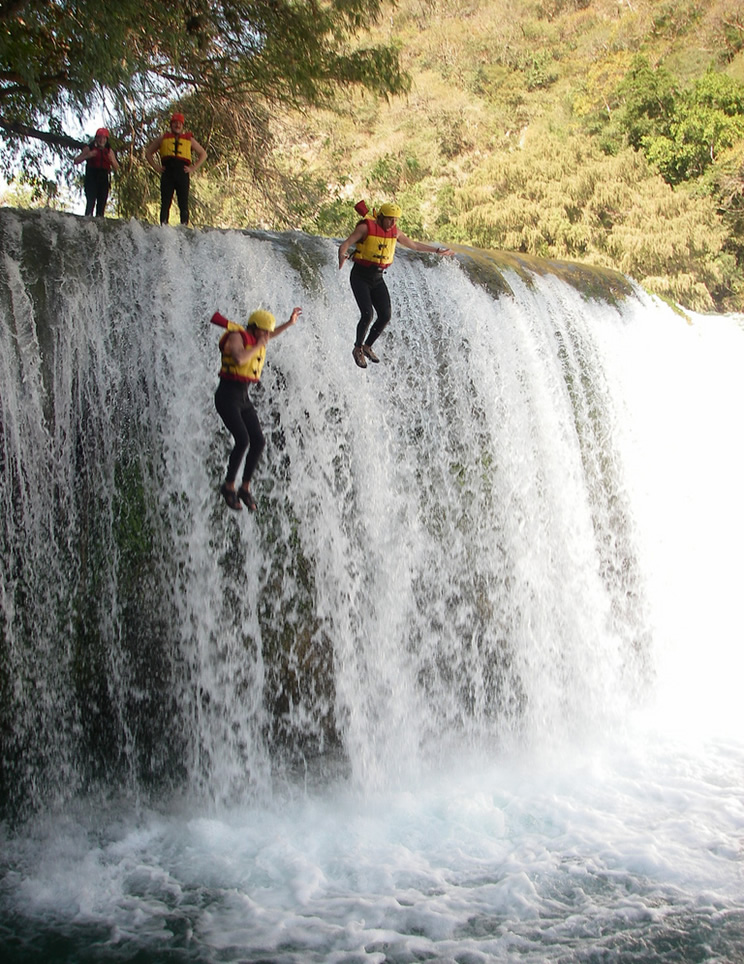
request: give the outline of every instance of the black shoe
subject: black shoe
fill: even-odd
[[[358,367],[362,368],[366,368],[367,364],[364,353],[363,348],[359,346],[354,346],[352,353],[354,360]]]
[[[370,361],[374,363],[379,363],[380,360],[371,347],[371,346],[364,344],[362,347],[362,351],[365,356]]]
[[[242,510],[242,506],[238,495],[234,489],[229,489],[224,483],[220,490],[220,491],[228,507],[234,510]]]
[[[256,511],[256,503],[249,489],[242,486],[238,489],[237,495],[240,501],[242,501],[250,511]]]

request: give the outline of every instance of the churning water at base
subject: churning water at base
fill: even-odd
[[[512,292],[496,298],[468,278],[466,253],[457,264],[401,255],[390,275],[395,320],[379,344],[383,363],[360,373],[350,355],[356,310],[330,241],[152,229],[49,216],[28,222],[4,211],[2,365],[3,491],[3,787],[10,814],[1,837],[0,944],[4,961],[343,962],[736,962],[744,945],[744,738],[740,730],[741,631],[739,591],[744,518],[741,430],[744,348],[741,318],[693,318],[691,324],[639,293],[615,308],[591,301],[555,278],[506,274]],[[301,323],[272,344],[257,404],[269,442],[254,485],[260,513],[232,518],[216,496],[228,449],[212,404],[218,333],[207,324],[215,308],[238,321],[259,304],[285,318],[295,303],[305,308]],[[37,266],[24,255],[22,235],[36,229],[46,240]]]
[[[645,731],[635,741],[571,759],[460,759],[426,781],[411,781],[408,787],[367,793],[331,786],[322,793],[276,799],[271,807],[237,809],[220,815],[199,812],[79,813],[35,822],[4,843],[3,954],[4,961],[107,961],[436,962],[545,961],[737,962],[744,942],[742,887],[742,745],[712,741],[691,749],[688,742]]]

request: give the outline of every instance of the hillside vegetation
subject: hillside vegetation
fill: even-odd
[[[744,204],[740,171],[744,154],[744,7],[739,0],[400,0],[369,38],[369,43],[394,42],[413,81],[410,93],[385,102],[368,95],[341,98],[335,111],[314,111],[275,119],[276,150],[288,185],[286,216],[278,221],[255,196],[244,206],[239,172],[232,170],[232,190],[215,192],[213,216],[222,223],[235,224],[240,210],[273,227],[291,226],[334,236],[346,236],[354,224],[353,202],[364,196],[370,205],[394,196],[404,207],[402,226],[409,235],[618,268],[654,292],[696,310],[744,310]]]
[[[109,210],[119,216],[159,220],[159,181],[144,159],[144,144],[167,123],[172,103],[183,110],[209,157],[192,186],[191,222],[194,226],[294,228],[334,237],[346,236],[355,224],[354,202],[364,197],[371,207],[393,197],[403,206],[402,228],[411,236],[618,269],[666,299],[700,311],[744,311],[744,3],[740,0],[397,0],[318,0],[285,0],[273,5],[229,3],[230,10],[251,10],[257,26],[248,30],[240,17],[231,22],[244,46],[226,54],[222,6],[199,1],[200,17],[182,22],[191,0],[161,10],[169,40],[169,60],[140,32],[144,74],[160,69],[165,106],[139,88],[139,67],[122,89],[110,77],[112,134],[122,166],[114,181]],[[56,179],[34,178],[34,151],[22,138],[21,179],[0,201],[23,206],[23,179],[49,188],[47,203],[60,206],[56,182],[81,183],[81,172],[64,155]],[[46,112],[48,96],[38,80],[21,87],[5,77],[6,101],[20,96],[24,129]],[[12,4],[4,16],[13,29],[3,49],[27,72],[28,19]],[[67,7],[35,3],[24,9],[42,19],[71,15]],[[78,95],[65,70],[52,70],[64,104]],[[19,127],[6,123],[4,155],[13,159]],[[72,54],[62,35],[53,47],[68,66]],[[46,141],[78,143],[60,136],[51,129],[38,135]],[[42,44],[38,71],[49,73]],[[136,109],[125,94],[131,88],[139,97]],[[101,21],[100,33],[107,43],[108,16]],[[139,8],[134,0],[125,6],[131,18]],[[99,83],[80,65],[90,87]]]

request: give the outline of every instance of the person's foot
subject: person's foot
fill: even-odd
[[[365,356],[370,361],[374,363],[379,363],[380,359],[373,350],[371,346],[364,344],[362,347],[362,351]]]
[[[242,510],[242,505],[237,493],[234,488],[230,488],[225,484],[223,484],[220,491],[228,507],[234,510]]]
[[[256,511],[257,507],[249,488],[241,486],[237,494],[239,498],[246,506],[251,511]]]
[[[366,368],[367,364],[363,350],[361,346],[354,346],[352,353],[354,360],[358,367],[362,368]]]

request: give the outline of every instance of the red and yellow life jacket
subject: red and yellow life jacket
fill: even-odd
[[[216,311],[211,319],[212,323],[228,329],[220,339],[219,345],[221,353],[221,365],[219,373],[219,377],[223,379],[242,382],[259,382],[266,357],[266,350],[263,346],[256,355],[245,364],[239,366],[226,348],[226,343],[231,332],[239,332],[245,348],[250,349],[258,343],[254,335],[238,324],[227,319]]]
[[[86,158],[86,167],[98,170],[103,170],[110,171],[112,166],[111,161],[111,155],[108,147],[101,148],[93,145],[90,146],[93,153]]]
[[[159,151],[161,160],[172,159],[182,161],[187,165],[191,164],[192,155],[191,146],[192,132],[187,132],[177,135],[168,130],[163,136]]]
[[[374,217],[366,217],[363,222],[367,224],[368,230],[367,237],[362,241],[357,243],[353,258],[354,262],[363,266],[374,266],[382,268],[389,267],[393,261],[398,231],[395,224],[387,231],[382,228]]]

